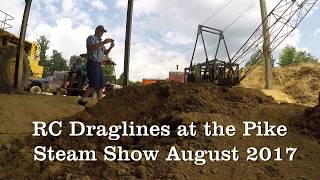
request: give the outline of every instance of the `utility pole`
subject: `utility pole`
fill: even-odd
[[[128,0],[127,15],[126,31],[125,48],[124,65],[124,73],[123,86],[126,87],[128,86],[129,76],[129,70],[130,52],[131,37],[132,25],[132,19],[133,5],[133,1],[135,0]]]
[[[267,13],[266,1],[264,0],[260,0],[261,18],[262,18],[263,26],[263,36],[264,40],[263,45],[263,55],[265,62],[265,71],[266,89],[272,89],[272,62],[270,44],[270,37],[269,26],[269,22],[267,18],[268,14]]]
[[[19,45],[17,51],[15,70],[15,73],[14,86],[16,89],[21,90],[24,88],[21,81],[22,79],[23,71],[24,64],[23,66],[24,52],[25,54],[24,48],[24,44],[26,33],[27,26],[32,0],[25,0],[25,7],[22,22],[20,33],[19,41]]]

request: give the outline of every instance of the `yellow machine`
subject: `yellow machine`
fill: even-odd
[[[39,65],[39,62],[40,60],[37,55],[37,44],[34,42],[32,42],[31,45],[31,49],[29,53],[28,54],[28,59],[30,63],[31,77],[42,78],[43,72],[43,67]],[[28,43],[27,40],[26,42]]]
[[[19,38],[13,34],[4,29],[12,27],[6,22],[11,19],[12,21],[13,17],[0,10],[0,14],[1,13],[5,15],[5,19],[0,21],[0,88],[7,89],[13,87],[14,83],[15,71],[16,59],[19,41]],[[39,59],[37,56],[37,46],[35,42],[24,41],[24,47],[25,54],[23,64],[22,80],[22,84],[26,84],[31,76],[32,77],[37,78],[41,78],[43,74],[43,67],[39,65]]]

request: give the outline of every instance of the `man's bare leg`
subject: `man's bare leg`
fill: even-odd
[[[78,100],[78,104],[83,105],[87,104],[88,101],[87,98],[88,97],[95,91],[95,89],[90,87],[87,87],[83,95],[79,101]]]
[[[82,98],[86,98],[90,96],[95,90],[94,88],[88,87],[87,87],[84,94],[83,94]]]
[[[103,97],[103,89],[101,89],[97,91],[97,98],[99,102]]]

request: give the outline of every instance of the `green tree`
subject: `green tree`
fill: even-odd
[[[50,48],[49,46],[50,42],[45,36],[41,36],[35,41],[37,41],[38,49],[39,53],[40,65],[47,60],[46,51]]]
[[[250,67],[256,64],[258,64],[260,66],[264,66],[265,64],[265,62],[263,56],[260,51],[257,51],[250,59],[250,60],[246,62],[245,67]],[[272,58],[272,67],[274,67],[275,61],[276,60]]]
[[[264,61],[261,60],[263,59],[260,51],[257,51],[250,59],[250,60],[246,62],[245,67],[249,67],[255,64],[264,65]]]
[[[47,50],[51,47],[49,47],[50,42],[45,36],[41,36],[35,41],[37,41],[38,51],[40,61],[39,64],[40,65],[44,67],[43,74],[44,77],[46,77],[50,75],[49,68],[50,68],[49,65],[48,58],[46,54]]]
[[[288,66],[286,65],[292,64],[294,63],[294,59],[296,52],[296,48],[292,46],[286,46],[282,51],[280,55],[280,59],[279,64],[281,67]]]
[[[69,66],[68,64],[69,69],[72,68],[73,64],[75,64],[77,59],[80,57],[76,55],[72,55],[74,56],[71,56],[69,62]]]
[[[123,86],[124,78],[123,72],[116,81],[117,83],[116,84]],[[129,81],[128,84],[130,86],[140,86],[143,84],[139,81],[134,81],[136,82],[132,81]]]
[[[50,71],[52,65],[51,64],[49,60],[47,58],[46,60],[42,62],[41,66],[43,66],[43,77],[47,77],[51,75],[52,75]]]
[[[129,82],[129,86],[140,86],[143,84],[139,81],[134,81],[136,82],[130,81]]]
[[[67,65],[67,61],[63,58],[61,52],[56,51],[58,50],[53,50],[52,55],[50,58],[49,63],[49,69],[50,75],[53,75],[54,71],[65,71],[69,69]]]
[[[124,78],[123,72],[116,81],[116,84],[123,86],[124,82],[123,84]]]
[[[280,55],[280,60],[279,65],[282,67],[292,64],[309,63],[318,63],[318,60],[309,53],[308,53],[305,51],[298,51],[295,47],[291,46],[286,46],[282,51]]]
[[[298,51],[295,53],[294,60],[295,58],[295,63],[316,63],[319,61],[309,53],[308,53],[305,51]]]
[[[114,69],[112,65],[104,65],[103,67],[102,65],[102,70],[104,74],[104,75],[109,76],[113,76],[114,74]]]

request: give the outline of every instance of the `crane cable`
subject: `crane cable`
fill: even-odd
[[[253,3],[249,6],[248,7],[243,13],[240,14],[242,15],[237,16],[234,20],[223,29],[223,31],[225,31],[231,27],[232,26],[244,16],[252,10],[256,4],[256,2]]]
[[[231,4],[231,2],[235,1],[233,0],[229,0],[226,4],[210,15],[202,24],[206,24],[207,23],[214,17],[224,9]]]

